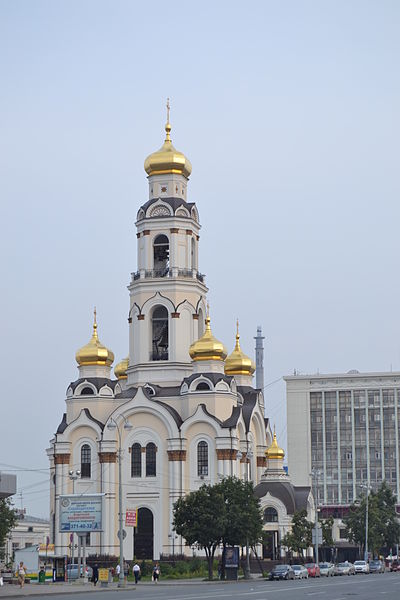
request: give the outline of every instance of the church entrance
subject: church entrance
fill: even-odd
[[[264,531],[263,548],[263,559],[279,560],[279,546],[278,548],[279,540],[279,531]]]
[[[154,529],[153,513],[147,508],[139,508],[138,513],[138,524],[135,532],[134,541],[134,554],[137,559],[153,559],[153,551]]]

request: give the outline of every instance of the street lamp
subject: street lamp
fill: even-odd
[[[121,430],[114,418],[110,417],[107,427],[110,430],[116,430],[118,434],[118,439],[119,443],[118,450],[119,476],[119,530],[120,552],[120,569],[118,587],[120,588],[125,586],[124,573],[123,544],[123,525],[122,502],[122,447]],[[127,421],[125,417],[121,415],[124,421],[123,428],[127,430],[132,429],[132,425]]]
[[[360,484],[361,488],[366,490],[366,510],[365,531],[365,538],[364,559],[366,561],[368,561],[368,531],[369,521],[368,523],[369,517],[369,492],[371,488],[372,487],[368,484]]]
[[[249,545],[248,538],[246,538],[246,546],[245,579],[250,579],[250,564]],[[249,469],[250,461],[253,455],[252,451],[248,449],[248,441],[247,443],[247,449],[245,461],[246,461],[245,477],[245,481],[248,482],[249,480]],[[237,457],[240,461],[243,456],[242,452],[238,450]]]
[[[70,470],[68,476],[69,474],[69,478],[72,482],[73,486],[73,494],[75,494],[75,481],[80,478],[81,474],[81,470]],[[74,533],[72,532],[70,536],[71,550],[71,564],[74,564]],[[47,545],[46,547],[46,556],[47,554]],[[78,558],[78,563],[79,561],[79,556]]]
[[[315,548],[315,562],[318,566],[319,560],[319,547],[318,532],[319,534],[318,527],[318,476],[320,475],[320,471],[317,469],[312,469],[311,474],[314,490],[315,512],[314,532],[315,538],[314,546]]]
[[[168,538],[172,539],[172,552],[173,564],[175,567],[175,541],[177,538],[177,537],[174,532],[168,534]]]

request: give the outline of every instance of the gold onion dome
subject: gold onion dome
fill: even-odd
[[[284,450],[280,447],[279,446],[277,442],[277,438],[275,430],[274,431],[272,444],[267,448],[266,453],[265,452],[267,459],[283,459],[285,455],[285,454]]]
[[[186,156],[174,148],[170,137],[171,127],[169,120],[169,100],[167,103],[167,122],[165,126],[166,136],[163,146],[157,151],[149,155],[144,162],[144,168],[148,176],[164,174],[180,174],[189,179],[192,169],[192,165]]]
[[[250,357],[249,357],[241,350],[239,341],[240,337],[239,332],[239,324],[237,321],[237,327],[236,342],[235,347],[233,351],[228,357],[225,362],[225,374],[230,375],[252,375],[256,368],[254,363]]]
[[[97,331],[96,310],[95,308],[94,313],[93,333],[89,343],[76,352],[76,360],[79,366],[87,366],[92,365],[109,366],[114,362],[114,355],[112,351],[107,348],[99,341]]]
[[[114,369],[114,373],[117,378],[117,379],[122,380],[127,379],[127,369],[129,365],[129,357],[126,357],[126,358],[122,360],[116,365]]]
[[[191,357],[194,361],[211,360],[219,360],[224,361],[227,355],[227,351],[223,343],[218,340],[213,336],[210,325],[210,318],[208,313],[205,322],[206,327],[204,334],[195,342],[190,346],[189,353]]]

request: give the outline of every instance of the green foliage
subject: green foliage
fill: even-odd
[[[292,522],[291,532],[287,533],[282,540],[282,545],[288,547],[293,552],[303,555],[303,553],[312,543],[312,534],[313,524],[307,520],[307,511],[304,509],[296,512],[293,517]]]
[[[322,531],[323,545],[326,546],[332,547],[334,544],[332,533],[332,529],[334,521],[334,520],[333,516],[329,516],[328,518],[320,520]]]
[[[369,493],[368,498],[368,549],[376,555],[384,548],[394,546],[398,541],[400,537],[400,524],[396,512],[396,497],[384,481],[376,492]],[[358,502],[351,505],[349,514],[344,520],[347,535],[350,540],[358,544],[364,548],[365,542],[366,516],[366,505],[367,499],[365,494]]]
[[[15,525],[17,521],[16,510],[12,508],[12,504],[11,499],[7,498],[5,499],[0,499],[0,547],[3,547],[5,545],[6,539],[9,533]]]

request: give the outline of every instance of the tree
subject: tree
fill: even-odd
[[[217,548],[221,542],[225,529],[225,522],[226,516],[224,496],[218,486],[203,485],[199,490],[190,493],[184,497],[178,499],[174,506],[174,518],[173,525],[176,532],[180,535],[184,537],[188,545],[199,544],[205,551],[208,563],[208,574],[210,581],[213,577],[213,559]]]
[[[312,534],[313,524],[307,520],[307,511],[304,509],[295,512],[292,521],[291,532],[287,533],[282,540],[282,545],[286,546],[293,552],[295,552],[304,556],[304,550],[311,546],[312,542]]]
[[[332,533],[332,529],[334,522],[334,520],[333,516],[329,516],[328,518],[320,520],[321,527],[322,531],[323,546],[327,546],[330,547],[334,546],[334,543]]]
[[[16,511],[12,506],[11,500],[9,498],[5,499],[0,499],[0,548],[4,547],[7,537],[9,533],[15,525],[17,521],[17,515]]]
[[[262,536],[262,529],[263,525],[260,501],[254,494],[254,487],[252,482],[242,480],[235,477],[228,477],[223,479],[220,483],[216,485],[224,499],[225,509],[225,526],[222,538],[223,549],[222,572],[222,577],[225,577],[225,550],[227,546],[232,546],[237,545],[244,546],[248,544],[251,547],[256,545],[260,540]]]
[[[394,546],[398,541],[400,537],[400,525],[396,510],[396,498],[387,484],[384,481],[378,490],[368,494],[368,549],[376,555],[384,548]],[[365,550],[366,516],[366,506],[367,498],[364,494],[359,500],[351,505],[349,513],[344,519],[348,539],[360,545]]]

